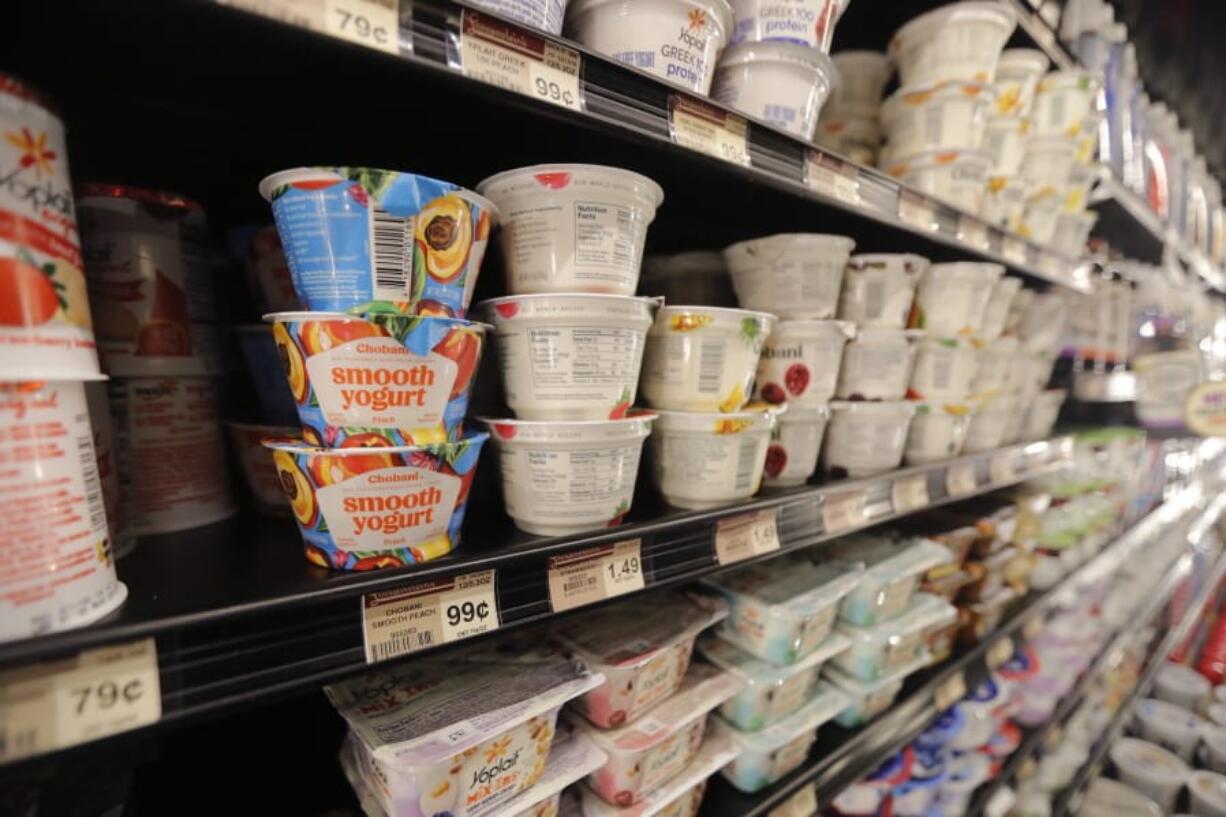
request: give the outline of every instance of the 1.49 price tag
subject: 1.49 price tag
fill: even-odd
[[[362,617],[366,663],[374,663],[446,643],[479,635],[498,629],[500,625],[495,588],[495,571],[488,570],[444,579],[426,581],[396,590],[365,594],[362,599]]]
[[[465,76],[572,110],[581,110],[583,105],[579,79],[580,57],[578,52],[529,33],[496,19],[466,9],[462,12],[460,48],[462,72]]]
[[[715,533],[715,547],[718,564],[726,565],[778,550],[780,546],[776,524],[776,509],[770,509],[718,520]]]
[[[548,566],[548,585],[551,607],[554,612],[560,612],[642,589],[645,583],[640,539],[634,539],[549,558]]]

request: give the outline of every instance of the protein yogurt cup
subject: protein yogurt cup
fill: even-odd
[[[971,421],[971,409],[969,405],[954,403],[917,402],[915,415],[911,422],[904,452],[904,462],[909,465],[920,465],[957,457],[962,451]]]
[[[1120,780],[1151,799],[1166,813],[1172,812],[1179,793],[1188,777],[1189,771],[1185,763],[1169,751],[1148,742],[1133,738],[1121,738],[1110,748],[1109,755],[1118,772]]]
[[[972,150],[940,150],[919,154],[887,163],[885,170],[890,176],[900,179],[903,183],[967,213],[977,214],[982,206],[985,185],[992,161],[991,156],[985,152]]]
[[[513,169],[496,174],[480,182],[477,189],[497,204],[503,220],[500,242],[507,274],[507,290],[514,295],[546,293],[599,293],[633,296],[637,287],[646,232],[664,196],[660,186],[645,176],[619,168],[582,164],[546,164]],[[616,13],[622,4],[644,3],[646,9],[685,8],[684,0],[585,0],[577,5],[593,10],[587,17]],[[650,28],[645,20],[637,19],[643,33]]]
[[[1048,73],[1039,81],[1031,114],[1036,136],[1056,135],[1074,137],[1080,133],[1081,125],[1093,111],[1098,90],[1098,83],[1091,72],[1083,69],[1070,69]]]
[[[838,73],[839,80],[832,92],[827,108],[841,115],[847,112],[864,112],[865,116],[875,118],[881,103],[883,92],[893,70],[887,55],[881,52],[866,50],[845,50],[832,54],[831,58]]]
[[[911,19],[894,34],[889,45],[889,54],[898,66],[901,85],[906,86],[950,80],[989,82],[994,80],[1001,51],[1016,26],[1015,12],[1009,7],[991,2],[959,2],[943,6]]]
[[[923,329],[932,334],[944,337],[975,334],[980,328],[994,285],[1004,274],[1004,267],[1000,264],[981,262],[956,262],[931,265],[920,280],[909,323],[912,328]]]
[[[786,403],[792,408],[821,409],[834,396],[845,345],[855,334],[855,325],[845,321],[813,320],[780,320],[768,337],[762,351],[754,384],[756,398],[774,405]]]
[[[992,289],[976,337],[986,345],[998,338],[1004,330],[1011,304],[1022,286],[1022,279],[1006,276],[997,280]]]
[[[488,435],[474,432],[457,441],[398,447],[387,442],[336,448],[318,448],[297,440],[267,439],[281,484],[303,538],[307,560],[319,566],[344,570],[364,570],[415,564],[444,556],[458,546],[466,506],[480,451]]]
[[[272,454],[263,444],[263,440],[270,438],[290,438],[298,432],[297,428],[233,422],[226,422],[232,448],[239,463],[245,482],[259,512],[271,516],[286,516],[291,513],[286,504],[284,491]]]
[[[847,4],[846,0],[804,0],[796,3],[778,4],[757,0],[730,0],[735,20],[728,45],[733,46],[743,43],[782,42],[800,45],[822,53],[828,53],[837,23]]]
[[[836,667],[828,664],[823,670],[823,678],[846,696],[848,702],[835,719],[839,725],[849,729],[858,727],[868,722],[891,706],[901,691],[905,679],[911,674],[927,666],[930,659],[926,651],[912,663],[899,669],[896,673],[868,682],[859,681]]]
[[[930,334],[917,342],[907,395],[908,399],[937,403],[962,403],[969,397],[979,363],[979,341],[964,337],[935,337]]]
[[[835,396],[844,400],[892,401],[901,399],[905,396],[910,378],[915,352],[915,345],[922,333],[891,329],[863,329],[844,348]]]
[[[655,321],[648,333],[641,385],[643,396],[653,408],[687,412],[738,412],[750,398],[752,384],[764,343],[776,324],[775,316],[762,312],[704,307],[664,306],[657,311]]]
[[[739,302],[744,308],[768,312],[784,319],[826,319],[835,317],[845,267],[856,242],[844,236],[822,234],[788,233],[742,241],[723,250]]]
[[[507,403],[519,418],[527,420],[597,420],[622,418],[635,401],[647,332],[660,302],[653,299],[589,294],[545,294],[500,298],[480,304],[481,314],[492,326]]]
[[[271,205],[297,293],[304,308],[312,311],[358,313],[373,311],[395,311],[410,314],[464,317],[474,289],[492,226],[498,221],[498,211],[487,199],[454,184],[411,173],[367,168],[317,167],[286,170],[271,175],[259,182],[260,193]]]
[[[835,70],[830,58],[817,49],[790,42],[769,41],[765,42],[746,42],[725,48],[716,67],[711,94],[713,99],[807,141],[813,140],[820,112],[835,81]],[[837,5],[838,0],[826,0],[828,5]]]
[[[810,407],[790,406],[781,416],[771,435],[764,468],[764,481],[767,486],[784,487],[797,486],[806,482],[816,471],[820,449],[829,415],[828,406]]]
[[[1020,438],[1028,441],[1050,438],[1061,408],[1067,396],[1067,391],[1062,389],[1049,389],[1040,392],[1031,400],[1021,422]]]
[[[1011,177],[1017,175],[1020,171],[1024,156],[1029,130],[1029,120],[1008,116],[992,116],[987,119],[983,137],[983,149],[991,156],[992,164],[989,172],[991,177]]]
[[[983,201],[979,214],[984,221],[1010,232],[1020,233],[1026,201],[1032,188],[1031,183],[1019,177],[999,176],[989,176],[986,183]]]
[[[880,253],[876,254],[858,254],[850,257],[844,272],[844,279],[839,301],[838,318],[854,322],[859,328],[876,328],[901,329],[905,327],[918,281],[931,262],[919,255],[903,253]]]
[[[265,324],[248,324],[235,327],[241,353],[248,375],[248,381],[253,385],[262,418],[278,424],[293,424],[299,419],[294,397],[285,378],[277,375],[284,370],[284,362],[279,353],[272,326]]]
[[[994,82],[997,95],[994,111],[996,115],[1018,118],[1025,117],[1030,113],[1039,81],[1050,66],[1050,60],[1042,51],[1035,49],[1016,48],[1003,50],[998,61]]]
[[[776,426],[782,407],[773,408],[749,406],[744,410],[725,414],[659,411],[652,437],[653,477],[657,489],[669,505],[693,510],[704,510],[749,498],[760,489],[771,434]]]
[[[915,404],[903,401],[855,402],[839,401],[830,404],[832,414],[828,424],[823,459],[824,467],[834,475],[856,478],[870,476],[897,468],[901,463],[910,424],[915,411]]]
[[[905,85],[882,104],[880,115],[887,142],[887,150],[890,157],[901,160],[933,150],[977,150],[983,142],[988,114],[994,98],[992,87],[984,83],[965,81],[953,81],[921,86]]]
[[[644,440],[652,433],[656,413],[634,410],[622,419],[593,421],[529,421],[484,418],[498,450],[505,508],[517,527],[535,535],[556,536],[620,524],[631,505]]]
[[[839,632],[850,641],[850,646],[832,659],[832,665],[845,671],[852,677],[862,681],[870,681],[893,674],[898,670],[913,663],[926,652],[926,636],[931,631],[957,620],[957,609],[944,600],[925,593],[916,593],[906,611],[891,620],[865,628],[841,625]]]

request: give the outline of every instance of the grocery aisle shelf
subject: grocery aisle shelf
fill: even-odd
[[[1076,68],[1076,62],[1060,41],[1055,31],[1041,15],[1036,7],[1026,0],[1001,0],[1006,5],[1011,6],[1017,15],[1019,28],[1031,41],[1051,59],[1053,71]]]

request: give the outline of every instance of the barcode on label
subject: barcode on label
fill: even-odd
[[[382,661],[433,646],[435,642],[432,631],[419,631],[412,633],[394,636],[383,642],[377,642],[370,645],[370,651],[374,661]]]
[[[721,377],[724,367],[724,340],[704,340],[700,347],[698,392],[702,394],[718,394],[720,387]]]
[[[106,529],[105,504],[102,497],[100,481],[97,468],[97,463],[91,435],[82,435],[77,441],[81,469],[86,495],[86,503],[90,513],[90,528],[96,530]]]
[[[758,441],[754,439],[743,439],[739,448],[735,484],[736,489],[744,489],[751,486],[758,457]]]
[[[408,290],[408,272],[406,259],[412,245],[412,219],[392,215],[374,205],[371,209],[371,242],[376,298],[390,300],[404,300]]]
[[[564,593],[569,594],[582,591],[582,590],[594,588],[598,583],[596,577],[587,575],[579,575],[569,579],[563,583]]]

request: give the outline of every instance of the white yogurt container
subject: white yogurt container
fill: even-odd
[[[1015,363],[1015,359],[1021,342],[1014,336],[1001,336],[986,344],[980,352],[979,366],[971,388],[972,395],[977,398],[997,396],[1006,386],[1011,368]]]
[[[836,667],[828,665],[823,669],[824,678],[848,696],[849,703],[836,717],[837,723],[846,728],[852,729],[867,723],[892,705],[900,692],[906,677],[928,665],[930,657],[924,650],[920,657],[908,665],[899,669],[896,673],[867,682],[860,681]]]
[[[786,0],[780,2],[769,0],[731,0],[735,21],[729,45],[764,42],[784,42],[805,46],[820,53],[828,53],[836,25],[848,2],[839,0]]]
[[[485,179],[478,186],[480,192],[495,202],[501,215],[501,243],[509,293],[517,295],[540,293],[598,293],[633,295],[636,290],[646,231],[664,197],[660,186],[645,176],[618,168],[579,164],[548,164],[508,170]],[[576,4],[607,9],[619,7],[619,0],[604,3],[587,1]],[[628,5],[654,2],[661,8],[673,5],[665,0],[623,0]],[[677,0],[676,7],[683,8],[688,4]]]
[[[979,400],[973,411],[962,450],[964,454],[976,453],[1001,447],[1007,425],[1018,397],[1010,395]]]
[[[1031,183],[1018,177],[988,176],[983,201],[979,214],[985,221],[998,227],[1015,233],[1020,231],[1026,200],[1032,187]]]
[[[844,272],[844,279],[840,295],[838,314],[841,319],[851,321],[861,328],[901,329],[905,327],[918,281],[930,264],[929,260],[919,255],[904,253],[881,253],[877,254],[858,254],[850,257]]]
[[[1041,195],[1048,190],[1061,191],[1068,183],[1075,159],[1076,143],[1064,137],[1049,137],[1033,137],[1027,141],[1024,155],[1018,172],[1021,177],[1032,183],[1035,191],[1034,195]]]
[[[849,116],[841,118],[823,116],[819,121],[814,138],[815,144],[847,158],[856,163],[872,167],[878,163],[878,151],[882,140],[880,122],[875,118],[875,110],[873,116]],[[826,114],[831,104],[827,102],[822,114]]]
[[[827,470],[855,478],[870,476],[897,468],[901,463],[910,423],[915,411],[914,403],[888,401],[884,402],[831,402],[832,415],[828,425],[823,461]]]
[[[1188,776],[1188,768],[1179,758],[1170,752],[1148,742],[1132,738],[1121,738],[1110,748],[1110,757],[1118,772],[1120,780],[1153,800],[1166,813],[1172,812],[1177,797]]]
[[[956,262],[931,265],[920,281],[910,322],[911,326],[939,336],[952,337],[960,335],[974,335],[980,328],[994,286],[1004,273],[1004,267],[1000,264],[980,262]]]
[[[1226,703],[1217,703],[1208,705],[1206,713],[1210,721],[1219,726],[1226,728]]]
[[[875,119],[881,103],[883,91],[894,69],[884,53],[868,50],[848,50],[832,54],[832,60],[839,77],[827,106],[841,116],[850,111],[865,112],[868,118]]]
[[[730,37],[733,21],[732,9],[726,0],[575,0],[570,3],[566,21],[566,31],[571,38],[599,53],[654,75],[673,85],[704,95],[709,92],[717,58]]]
[[[979,343],[969,338],[942,338],[929,335],[919,340],[916,348],[910,383],[907,393],[908,399],[937,403],[962,403],[970,396],[972,384],[978,369]]]
[[[737,412],[747,403],[764,343],[776,324],[775,316],[762,312],[704,307],[666,306],[658,309],[655,321],[648,333],[641,385],[643,395],[651,406],[672,411],[703,412]]]
[[[1210,770],[1220,773],[1226,773],[1226,728],[1206,722],[1202,726],[1201,736],[1203,743],[1200,759]]]
[[[711,94],[712,98],[748,115],[807,141],[812,141],[821,109],[826,101],[834,81],[834,68],[829,58],[817,49],[789,42],[745,42],[725,49],[716,68]],[[838,0],[826,0],[833,5]]]
[[[649,298],[579,294],[568,295],[548,294],[506,297],[485,302],[480,307],[483,318],[492,324],[507,403],[519,418],[530,420],[598,420],[623,417],[635,400],[646,337],[658,302]]]
[[[562,30],[567,0],[477,0],[473,5],[482,10],[489,11],[554,36],[559,35]],[[297,307],[292,307],[285,311],[291,311]]]
[[[1187,787],[1190,795],[1191,809],[1193,813],[1202,817],[1226,817],[1226,776],[1210,771],[1196,771],[1189,774],[1187,781]]]
[[[995,2],[961,2],[940,7],[912,19],[895,33],[889,44],[889,54],[898,66],[901,84],[905,86],[950,80],[993,81],[1002,49],[1016,25],[1015,15],[1011,8]]]
[[[1025,119],[1006,116],[987,117],[982,148],[991,156],[992,162],[989,174],[993,176],[1011,177],[1019,173],[1025,153],[1026,144],[1030,123]]]
[[[866,627],[897,617],[908,607],[924,573],[930,569],[951,562],[950,552],[942,543],[919,537],[900,543],[877,534],[867,533],[842,539],[837,554],[841,559],[862,558],[867,564],[863,578],[841,603],[839,613],[840,620],[857,627]]]
[[[1181,707],[1190,712],[1197,712],[1210,699],[1211,685],[1208,679],[1191,667],[1181,664],[1167,663],[1156,674],[1154,689],[1154,697]]]
[[[1023,417],[1020,428],[1020,439],[1028,441],[1046,439],[1051,435],[1061,408],[1067,396],[1067,391],[1062,389],[1050,389],[1039,392],[1030,402],[1027,410]]]
[[[758,366],[754,385],[756,398],[771,404],[787,403],[790,408],[820,409],[834,396],[846,343],[855,335],[855,325],[845,321],[811,320],[780,320],[765,343]]]
[[[890,620],[867,628],[840,625],[839,632],[850,640],[850,646],[832,659],[832,664],[859,681],[870,681],[895,674],[899,670],[913,663],[924,654],[927,634],[956,620],[958,610],[942,598],[919,592],[913,598],[910,605],[901,615]]]
[[[721,251],[698,250],[666,255],[646,256],[643,261],[640,289],[645,295],[664,298],[666,302],[688,303],[716,307],[737,307],[726,264]]]
[[[1010,307],[1016,295],[1023,285],[1020,278],[1006,276],[999,279],[993,286],[976,337],[986,343],[990,343],[999,337],[1004,330]]]
[[[1063,199],[1060,193],[1049,187],[1047,192],[1029,197],[1024,208],[1021,224],[1018,231],[1020,235],[1042,245],[1049,244],[1055,232],[1057,220],[1061,212]]]
[[[1099,169],[1097,165],[1081,162],[1075,154],[1075,161],[1070,169],[1066,184],[1061,190],[1063,197],[1063,213],[1067,214],[1086,215],[1085,211],[1089,202],[1090,192],[1099,177]],[[1090,221],[1086,231],[1086,235],[1096,221]]]
[[[1192,712],[1166,700],[1146,699],[1137,703],[1133,713],[1140,726],[1140,737],[1173,753],[1186,763],[1191,762],[1195,751],[1200,741],[1203,721]]]
[[[764,483],[769,486],[788,487],[804,484],[816,471],[821,445],[829,415],[828,406],[807,408],[791,405],[779,418],[776,428],[772,431],[764,468]]]
[[[1043,77],[1038,84],[1031,116],[1036,136],[1060,135],[1074,137],[1080,133],[1083,123],[1094,110],[1098,84],[1090,72],[1078,68],[1052,72]]]
[[[920,402],[916,404],[916,413],[911,423],[904,452],[904,462],[909,465],[919,465],[957,457],[962,451],[971,421],[970,406],[959,404],[944,404]]]
[[[1068,257],[1077,258],[1084,255],[1089,235],[1098,219],[1098,214],[1094,212],[1063,212],[1058,215],[1049,245],[1052,250]]]
[[[724,414],[659,411],[652,440],[653,474],[656,487],[669,505],[696,510],[712,508],[749,498],[760,489],[770,436],[777,422],[777,410],[754,409]]]
[[[913,331],[890,329],[863,329],[844,349],[835,396],[841,399],[868,400],[900,400],[905,396],[910,377],[916,344],[921,334]]]
[[[1040,79],[1050,66],[1050,60],[1042,51],[1035,49],[1016,48],[1003,50],[998,61],[994,84],[997,93],[994,111],[997,115],[1018,118],[1027,116],[1032,109],[1035,93]]]
[[[955,81],[925,86],[904,86],[882,104],[880,115],[888,143],[887,150],[891,159],[900,160],[933,150],[977,150],[983,143],[988,114],[994,95],[991,87],[983,83]]]
[[[977,214],[982,206],[984,189],[992,160],[989,154],[981,151],[969,151],[947,150],[919,154],[887,165],[886,172],[904,183],[945,203],[968,213]]]
[[[803,318],[826,319],[835,317],[844,269],[856,242],[844,236],[820,234],[788,233],[743,241],[729,246],[724,253],[739,302],[743,308],[768,312],[785,319]]]

